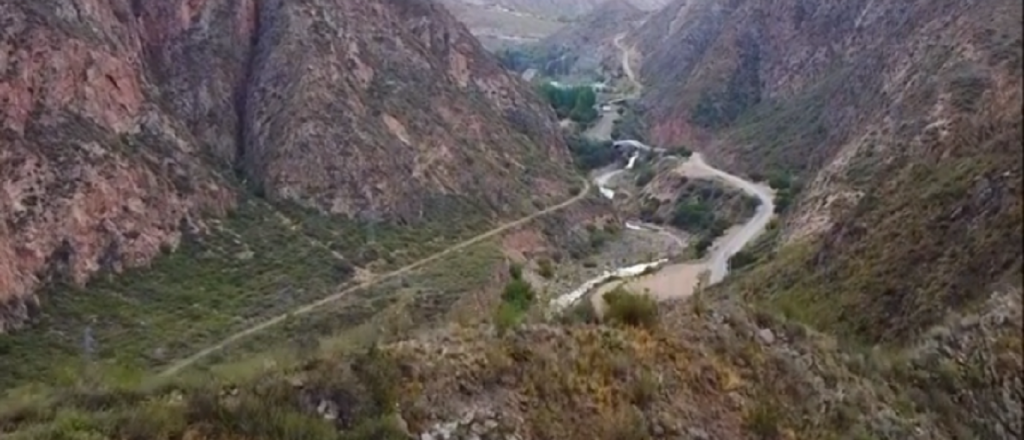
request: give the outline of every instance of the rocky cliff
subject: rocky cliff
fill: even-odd
[[[183,231],[202,231],[207,217],[227,213],[246,190],[274,202],[295,204],[348,218],[370,217],[406,224],[440,220],[457,222],[461,215],[499,220],[568,198],[570,187],[569,157],[549,109],[520,80],[506,73],[446,10],[427,1],[134,1],[49,0],[0,3],[0,130],[2,134],[0,224],[0,327],[7,328],[23,320],[34,303],[31,294],[40,284],[55,279],[84,283],[93,273],[145,265],[164,249],[174,249]]]

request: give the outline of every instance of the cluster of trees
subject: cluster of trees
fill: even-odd
[[[599,115],[596,107],[596,94],[591,86],[560,87],[550,83],[545,83],[540,86],[540,93],[555,110],[559,118],[567,118],[580,123],[590,123],[597,119]]]
[[[599,141],[593,140],[577,135],[570,135],[565,139],[576,163],[577,167],[583,170],[591,170],[612,164],[617,160],[618,154],[614,148],[613,142],[609,141]]]
[[[698,199],[683,198],[677,203],[670,222],[675,227],[695,233],[700,237],[694,246],[698,257],[702,257],[712,245],[714,240],[725,232],[728,227],[728,222],[724,219],[717,216],[711,206],[705,201]]]
[[[774,171],[764,175],[756,173],[751,175],[752,180],[757,181],[763,181],[767,180],[769,186],[776,191],[775,202],[775,213],[780,214],[787,210],[793,203],[803,187],[802,183],[790,173],[778,171]]]
[[[502,296],[502,301],[496,313],[495,324],[499,333],[504,333],[521,322],[536,299],[536,294],[533,288],[522,276],[522,266],[514,263],[510,268],[511,279],[505,286]]]

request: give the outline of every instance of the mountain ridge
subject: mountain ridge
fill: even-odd
[[[504,72],[459,22],[433,2],[344,3],[213,0],[205,2],[114,2],[109,4],[80,0],[71,7],[58,2],[4,4],[3,45],[10,54],[8,76],[0,78],[4,138],[15,147],[4,151],[0,166],[3,171],[0,284],[5,329],[25,320],[38,305],[31,292],[41,284],[66,280],[83,286],[92,274],[140,267],[178,245],[182,236],[210,230],[205,219],[226,216],[243,193],[357,220],[413,224],[463,218],[468,222],[508,219],[567,198],[574,186],[569,154],[550,109],[517,76]],[[405,29],[396,35],[383,32],[384,24]]]

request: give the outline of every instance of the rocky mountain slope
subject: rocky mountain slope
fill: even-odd
[[[640,51],[645,94],[640,105],[652,145],[697,149],[718,165],[771,182],[779,194],[780,222],[748,250],[750,261],[720,284],[686,299],[658,305],[629,294],[611,302],[602,322],[585,305],[548,320],[538,300],[545,292],[524,291],[502,254],[473,248],[427,276],[404,278],[359,294],[360,304],[338,308],[284,333],[299,335],[280,358],[262,357],[143,385],[124,373],[95,374],[0,403],[0,434],[15,439],[55,438],[316,439],[414,438],[501,439],[1011,439],[1024,435],[1024,350],[1021,281],[1021,90],[1020,3],[999,0],[983,7],[971,2],[705,0],[672,3],[624,41]],[[302,335],[322,333],[363,317],[371,301],[395,305],[394,323],[372,321],[368,331],[386,333],[382,343],[362,353],[326,348],[316,357],[305,352]],[[440,319],[443,328],[427,333],[388,332],[452,302],[463,303],[474,320]],[[648,182],[647,194],[683,191],[700,200],[702,189],[666,172]],[[436,283],[469,277],[482,270],[484,277],[507,288],[467,293]],[[525,324],[503,321],[499,303],[535,303]],[[235,272],[218,270],[214,275],[245,283]],[[582,222],[580,213],[545,225]],[[288,256],[314,266],[316,258]],[[506,241],[532,241],[528,233]],[[413,292],[396,301],[390,292]]]
[[[427,1],[273,1],[219,0],[192,2],[56,0],[41,2],[4,2],[1,6],[0,106],[3,142],[0,160],[3,189],[0,193],[0,327],[8,329],[24,321],[35,308],[34,290],[45,283],[69,281],[80,286],[94,274],[147,265],[155,257],[176,247],[182,236],[209,230],[208,218],[224,215],[247,193],[279,204],[345,217],[414,225],[440,221],[455,225],[462,220],[500,221],[570,197],[569,157],[550,110],[519,79],[506,72],[444,8]]]
[[[1001,0],[978,9],[971,1],[917,2],[770,2],[737,0],[673,2],[626,39],[640,52],[645,93],[640,105],[655,145],[684,146],[701,151],[723,166],[771,182],[784,198],[783,225],[752,249],[762,261],[721,290],[729,295],[743,295],[752,303],[834,335],[853,347],[874,346],[910,360],[916,372],[885,381],[914,395],[929,394],[933,403],[917,406],[942,421],[938,424],[952,436],[975,435],[987,438],[1009,438],[1020,433],[1020,425],[1009,421],[1021,412],[1022,385],[1014,370],[1021,362],[1018,318],[990,317],[1021,308],[1022,220],[1022,143],[1021,42],[1020,3]],[[950,403],[968,399],[986,408],[984,414]],[[997,322],[980,330],[978,322]]]
[[[446,0],[454,4],[458,3],[506,10],[539,16],[557,16],[573,19],[586,15],[605,6],[606,3],[614,3],[620,0],[595,0],[556,0],[552,1],[540,0]],[[667,4],[668,0],[621,0],[632,7],[647,11],[653,11]]]
[[[770,292],[798,303],[827,300],[807,316],[822,325],[849,331],[869,341],[901,341],[940,321],[949,307],[960,308],[984,299],[993,284],[1021,269],[1021,126],[1021,31],[1019,2],[999,1],[980,9],[968,1],[920,2],[767,2],[738,0],[677,2],[657,14],[629,39],[642,52],[642,75],[648,90],[642,103],[656,145],[688,145],[737,170],[799,182],[803,187],[798,203],[788,213],[783,239],[795,250],[781,259]]]
[[[441,0],[488,48],[495,49],[524,44],[534,44],[547,37],[560,32],[567,26],[575,29],[580,22],[610,22],[622,18],[617,14],[606,14],[624,6],[633,10],[652,11],[664,5],[666,0],[567,0],[547,1],[525,0]]]
[[[616,61],[618,52],[613,43],[615,37],[634,28],[646,18],[649,12],[635,6],[624,0],[610,0],[601,4],[572,23],[538,42],[529,46],[528,50],[544,54],[548,58],[559,57],[558,62],[569,73],[593,72],[599,70],[605,60],[612,59]]]

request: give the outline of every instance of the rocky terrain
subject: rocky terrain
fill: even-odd
[[[459,3],[469,5],[479,6],[510,11],[522,14],[529,14],[539,16],[550,16],[574,19],[588,14],[611,3],[615,3],[619,0],[610,1],[606,0],[556,0],[552,1],[540,0],[445,0],[453,4]],[[650,11],[656,10],[666,4],[668,0],[623,0],[627,5],[641,10]]]
[[[559,57],[558,62],[569,74],[598,72],[603,69],[606,60],[612,60],[612,65],[618,62],[618,50],[613,42],[615,37],[636,27],[651,13],[624,0],[610,0],[601,4],[586,14],[554,33],[546,37],[535,44],[529,45],[527,50],[543,54],[548,58]]]
[[[627,39],[642,52],[642,77],[649,90],[642,103],[655,144],[687,145],[738,171],[802,185],[798,203],[790,209],[782,239],[804,251],[791,259],[778,258],[781,273],[801,273],[773,289],[776,296],[805,295],[838,301],[844,307],[823,306],[843,314],[816,313],[819,323],[850,330],[872,341],[906,339],[940,320],[948,306],[959,307],[982,300],[995,282],[1021,269],[1021,158],[1016,144],[1021,137],[1020,22],[1010,19],[1022,6],[1006,0],[981,11],[965,1],[927,2],[807,2],[702,1],[673,3]]]
[[[460,42],[481,52],[461,25],[435,29],[452,18],[425,2],[348,2],[328,7],[306,0],[272,9],[310,34],[291,39],[262,14],[252,64],[286,63],[281,71],[247,67],[245,93],[237,119],[241,149],[219,149],[218,132],[178,113],[212,102],[214,87],[189,104],[164,104],[165,84],[146,75],[140,82],[159,124],[145,126],[164,135],[137,143],[121,135],[90,141],[105,154],[185,168],[193,193],[149,201],[181,204],[186,212],[178,251],[151,261],[152,269],[93,280],[87,288],[107,299],[82,308],[65,290],[57,290],[47,331],[0,339],[0,370],[22,377],[70,355],[86,359],[42,386],[15,389],[0,401],[0,433],[4,438],[327,439],[921,439],[1014,439],[1024,435],[1024,312],[1022,288],[1022,94],[1020,2],[998,0],[982,8],[967,0],[917,1],[677,0],[618,40],[639,74],[643,94],[628,115],[649,144],[676,152],[697,151],[710,163],[772,186],[777,217],[716,286],[697,285],[692,296],[661,303],[631,292],[615,291],[600,319],[586,300],[560,315],[550,314],[545,301],[579,280],[655,246],[679,250],[655,235],[613,239],[635,205],[613,212],[605,199],[585,198],[559,214],[453,252],[433,264],[364,288],[310,316],[298,317],[264,302],[311,301],[350,279],[366,279],[440,250],[472,228],[563,200],[574,191],[550,112],[488,57],[461,58],[445,49]],[[621,174],[640,200],[664,200],[648,212],[653,219],[677,216],[676,201],[711,207],[683,213],[686,223],[708,227],[706,213],[739,220],[753,208],[743,197],[657,166]],[[344,69],[317,42],[337,43],[351,29],[371,31],[375,58],[394,69],[391,87],[421,76],[442,84],[416,83],[416,92],[436,100],[427,107],[416,94],[365,95],[356,85],[372,64],[361,59]],[[177,374],[152,377],[144,372],[253,325],[263,308],[287,318],[282,325]],[[82,29],[53,19],[106,11],[95,5],[77,8],[9,7],[0,17],[19,17],[63,43]],[[323,133],[364,137],[351,154],[380,177],[359,174],[316,147]],[[61,155],[38,138],[96,133],[73,125],[70,129],[4,132],[28,153]],[[310,209],[353,215],[367,210],[397,220],[373,230],[374,241]],[[423,196],[466,194],[467,206],[438,219],[416,211]],[[28,237],[9,220],[1,231],[15,244],[74,223],[82,208],[67,208]],[[99,354],[77,326],[55,325],[72,304],[78,321],[96,326]],[[481,152],[496,135],[522,136],[493,155],[461,156],[463,150]],[[458,148],[415,150],[413,137],[458,143]],[[429,155],[432,174],[418,175],[400,161]],[[83,113],[99,99],[45,101]],[[195,39],[237,28],[211,25],[185,34]],[[173,313],[163,314],[165,291],[180,292]],[[69,258],[57,258],[50,278],[66,277]],[[303,48],[302,54],[259,50],[264,45]],[[121,162],[73,157],[72,162],[98,166]],[[44,88],[91,95],[88,86]],[[543,154],[556,159],[550,169],[533,166]],[[107,139],[126,139],[126,152],[106,146]],[[19,274],[0,265],[1,279],[21,280]],[[115,350],[120,363],[91,361]],[[54,171],[56,189],[66,189],[66,174]],[[291,88],[271,98],[264,95],[283,83]],[[298,219],[282,229],[274,214]],[[537,109],[533,120],[508,109]],[[444,119],[463,104],[465,119]],[[230,48],[229,38],[202,50]],[[351,185],[321,188],[318,179]],[[291,114],[314,125],[289,125]],[[116,26],[97,41],[115,41]],[[467,169],[485,174],[466,181]]]
[[[665,4],[667,0],[563,0],[549,1],[527,0],[441,0],[489,49],[497,49],[526,44],[534,44],[554,34],[578,34],[581,23],[603,23],[604,29],[634,20],[629,17],[639,11],[653,11]]]
[[[177,248],[183,236],[210,230],[208,219],[223,216],[245,197],[264,198],[300,216],[313,211],[345,218],[415,226],[442,221],[452,225],[501,221],[569,198],[573,180],[567,151],[551,112],[517,77],[506,72],[442,6],[427,1],[351,2],[259,2],[226,0],[201,2],[80,1],[8,2],[0,6],[2,18],[0,100],[3,104],[0,209],[0,327],[10,330],[37,310],[36,288],[51,283],[84,284],[92,275],[148,265],[156,257]]]

